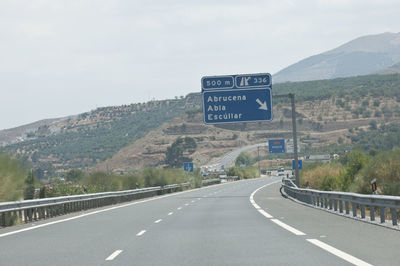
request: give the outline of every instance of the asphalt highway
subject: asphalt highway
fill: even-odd
[[[0,230],[0,265],[353,265],[398,265],[397,248],[400,232],[393,230],[353,220],[304,206],[282,197],[279,192],[279,177],[271,177],[227,183],[108,207]]]

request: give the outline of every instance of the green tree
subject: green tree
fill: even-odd
[[[236,157],[235,164],[236,166],[240,166],[244,165],[247,166],[249,165],[251,160],[248,154],[247,154],[243,152],[242,153],[241,152],[237,158]]]
[[[84,176],[84,172],[80,169],[73,169],[67,172],[65,177],[67,181],[77,182],[77,181],[81,180]]]
[[[340,186],[342,191],[348,191],[350,186],[354,181],[357,173],[367,164],[368,160],[368,156],[362,151],[357,149],[353,151],[349,154],[345,160],[347,161],[345,172],[342,175],[340,179],[341,179]]]
[[[377,128],[377,124],[376,120],[371,120],[369,123],[370,129],[372,130],[376,130]]]
[[[190,137],[187,137],[183,138],[179,137],[173,142],[171,146],[167,148],[166,153],[166,157],[165,162],[169,168],[178,168],[182,167],[184,162],[190,162],[193,160],[186,156],[190,155],[196,151],[197,145],[194,139]]]
[[[29,171],[28,175],[25,180],[25,184],[24,197],[25,200],[29,199],[33,199],[34,197],[35,187],[34,182],[35,184],[35,179],[33,171]]]

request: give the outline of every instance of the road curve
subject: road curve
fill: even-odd
[[[222,169],[226,169],[232,165],[233,165],[235,160],[239,155],[240,153],[256,149],[259,147],[267,147],[269,143],[257,143],[259,144],[255,144],[242,147],[234,150],[226,154],[219,159],[213,163],[201,166],[202,170],[203,168],[205,169],[206,168],[210,171],[218,171]]]
[[[397,265],[395,240],[400,239],[399,232],[349,219],[313,209],[293,202],[280,196],[279,191],[279,177],[273,177],[234,182],[148,199],[87,212],[0,230],[0,265],[192,265],[350,265],[355,263],[344,259],[317,245],[323,243],[365,264],[390,265]],[[284,224],[305,234],[296,234],[284,227]]]

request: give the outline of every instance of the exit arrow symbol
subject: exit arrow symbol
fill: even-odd
[[[260,102],[262,101],[257,98],[256,101],[260,106],[259,109],[265,110],[268,111],[268,108],[265,100],[265,102]]]

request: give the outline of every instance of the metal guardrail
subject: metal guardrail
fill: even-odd
[[[380,223],[386,223],[386,214],[390,214],[390,219],[394,227],[398,224],[398,211],[400,211],[400,197],[379,195],[369,195],[353,193],[329,191],[322,191],[310,189],[302,189],[297,187],[292,180],[286,178],[282,180],[282,187],[287,195],[300,201],[318,208],[325,209],[354,217],[360,218],[364,220],[374,222],[376,213],[379,213]],[[365,215],[369,210],[369,218]],[[390,212],[386,212],[387,208]]]
[[[217,184],[221,182],[222,181],[218,178],[214,178],[216,179],[208,179],[202,180],[202,185],[209,186],[207,185]]]
[[[29,222],[48,218],[73,212],[79,211],[130,201],[137,199],[173,192],[189,187],[191,185],[188,181],[187,183],[167,185],[162,187],[151,187],[140,189],[128,190],[124,191],[108,192],[78,195],[58,197],[39,199],[8,202],[0,203],[0,226],[4,227],[13,224],[12,220],[18,219],[22,222]]]

